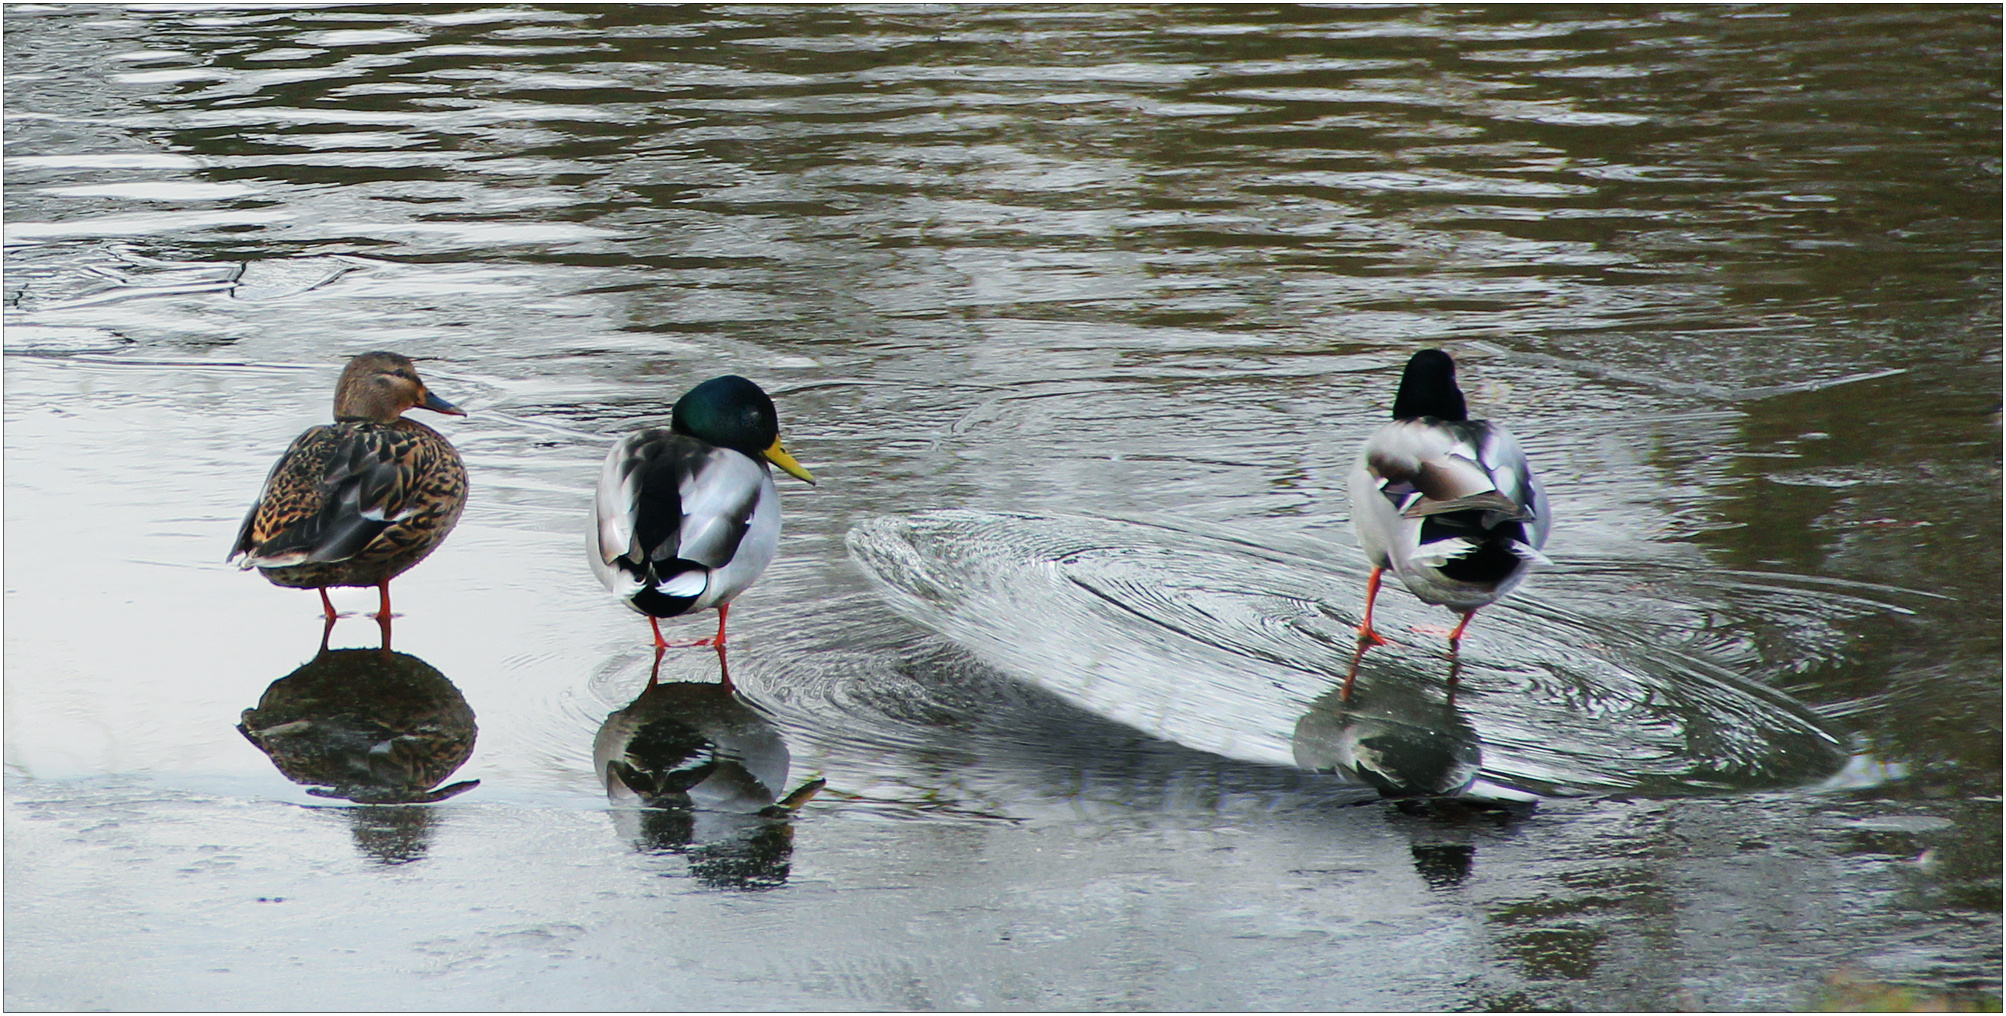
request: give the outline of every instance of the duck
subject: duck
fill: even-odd
[[[1516,438],[1498,423],[1469,419],[1463,394],[1456,383],[1454,358],[1440,349],[1424,349],[1412,354],[1403,371],[1389,422],[1368,437],[1348,478],[1354,527],[1371,567],[1359,639],[1375,645],[1385,641],[1372,627],[1372,610],[1384,573],[1390,569],[1419,600],[1458,612],[1462,619],[1448,635],[1453,653],[1476,611],[1503,598],[1524,581],[1534,564],[1551,564],[1542,552],[1551,524],[1550,507],[1541,484]]]
[[[430,391],[407,356],[378,350],[350,358],[336,386],[332,424],[312,427],[298,436],[270,470],[258,499],[246,515],[229,558],[244,570],[256,569],[275,586],[318,589],[326,621],[331,625],[337,615],[325,591],[331,586],[379,588],[379,622],[387,626],[391,615],[389,583],[437,549],[460,519],[469,491],[467,470],[453,445],[436,430],[401,415],[414,407],[456,417],[466,413]]]
[[[600,582],[631,609],[648,617],[657,652],[671,645],[662,635],[659,619],[717,609],[718,627],[715,636],[673,645],[723,647],[730,602],[755,583],[777,553],[781,526],[778,494],[769,465],[812,485],[817,479],[781,445],[776,405],[756,383],[735,374],[698,383],[674,403],[669,426],[646,428],[618,439],[606,455],[597,486],[589,560]]]

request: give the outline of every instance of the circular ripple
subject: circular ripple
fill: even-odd
[[[1604,616],[1521,596],[1482,613],[1454,659],[1440,638],[1405,634],[1408,621],[1438,623],[1449,616],[1390,588],[1380,608],[1396,643],[1356,656],[1354,634],[1366,571],[1350,551],[1314,544],[1278,549],[1259,542],[1153,524],[1089,518],[943,511],[869,520],[848,534],[851,552],[895,611],[965,647],[989,665],[1103,716],[1188,747],[1246,761],[1361,773],[1348,745],[1371,744],[1388,757],[1390,738],[1408,730],[1411,753],[1480,761],[1491,791],[1693,793],[1797,785],[1827,777],[1844,763],[1840,742],[1810,708],[1703,655],[1705,618],[1721,609],[1645,605],[1637,594]],[[1789,603],[1802,607],[1800,591],[1779,590]],[[1350,697],[1341,692],[1347,674],[1356,674]]]

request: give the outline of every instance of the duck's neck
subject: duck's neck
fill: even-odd
[[[379,398],[371,398],[346,390],[337,391],[334,406],[334,417],[337,422],[368,422],[388,425],[396,422],[401,416],[403,408]]]
[[[1463,395],[1451,380],[1446,384],[1416,384],[1403,379],[1392,410],[1392,417],[1397,420],[1409,420],[1430,417],[1447,422],[1461,422],[1467,420],[1467,409]]]

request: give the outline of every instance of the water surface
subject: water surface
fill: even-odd
[[[1993,8],[542,7],[469,5],[175,9],[21,4],[5,17],[6,1003],[12,1008],[1758,1008],[1997,1003],[1999,987],[1999,21]],[[1363,598],[1342,485],[1356,446],[1387,412],[1400,362],[1429,344],[1455,352],[1473,407],[1519,434],[1558,509],[1548,569],[1471,629],[1468,694],[1443,713],[1447,661],[1419,635],[1365,662],[1376,723],[1431,716],[1451,755],[1481,741],[1487,781],[1550,796],[1527,809],[1398,807],[1323,763],[1344,726],[1322,702],[1347,661],[1328,645]],[[394,647],[426,688],[375,714],[314,697],[341,779],[296,784],[236,727],[276,685],[323,660],[316,598],[247,577],[221,561],[266,468],[293,435],[324,418],[341,360],[379,346],[404,351],[468,417],[439,424],[467,458],[476,492],[453,538],[398,584]],[[583,561],[589,489],[605,448],[700,378],[745,373],[776,394],[789,447],[823,482],[784,485],[782,556],[733,613],[732,697],[651,691],[646,627],[595,584]],[[1195,632],[1190,561],[1203,547],[1240,582],[1209,611],[1225,649],[1136,636],[1142,665],[1108,695],[1078,693],[1053,637],[1093,614],[1034,606],[982,615],[1029,663],[902,611],[851,552],[860,537],[937,509],[1198,534],[1093,566],[1104,592]],[[641,811],[597,776],[616,742],[658,776],[687,730],[736,740],[765,793],[828,781],[794,813]],[[1296,668],[1272,696],[1193,695],[1181,672],[1213,651]],[[413,725],[460,734],[457,694],[478,734],[463,764],[437,777]],[[1602,726],[1564,694],[1613,676],[1637,693]],[[718,659],[699,649],[663,661],[661,682],[718,682]],[[1641,761],[1733,757],[1749,766],[1636,780]],[[330,651],[377,646],[375,625],[354,617],[334,627]],[[1381,604],[1400,627],[1445,618],[1392,589]],[[1286,642],[1257,618],[1303,606]],[[316,789],[407,799],[363,807]],[[1765,733],[1703,744],[1692,731]]]

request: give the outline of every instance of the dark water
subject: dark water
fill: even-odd
[[[2000,28],[1996,8],[423,7],[138,9],[20,4],[5,8],[6,989],[9,1008],[1768,1008],[1998,1005],[2000,977]],[[782,557],[734,611],[731,674],[741,695],[649,684],[646,626],[607,597],[584,567],[585,511],[603,450],[700,378],[731,371],[775,393],[790,448],[823,482],[784,485]],[[415,355],[434,389],[472,412],[440,425],[467,457],[476,493],[453,538],[397,586],[396,659],[319,654],[318,604],[221,562],[263,472],[291,435],[323,418],[340,361],[379,346]],[[1549,568],[1473,627],[1453,704],[1441,651],[1405,628],[1446,618],[1395,589],[1380,600],[1401,644],[1366,661],[1363,705],[1331,706],[1362,591],[1343,478],[1410,351],[1430,344],[1456,353],[1473,406],[1521,436],[1558,507]],[[1529,808],[1398,807],[1328,771],[1362,730],[1415,732],[1486,786],[1550,795]],[[969,563],[931,608],[872,578],[894,560]],[[594,776],[617,754],[633,784],[697,806],[644,809]],[[693,649],[664,661],[665,682],[715,682],[717,658]],[[1017,581],[1056,545],[1072,599]],[[376,646],[375,625],[346,619],[331,649]],[[791,814],[770,805],[819,777],[828,784]]]

